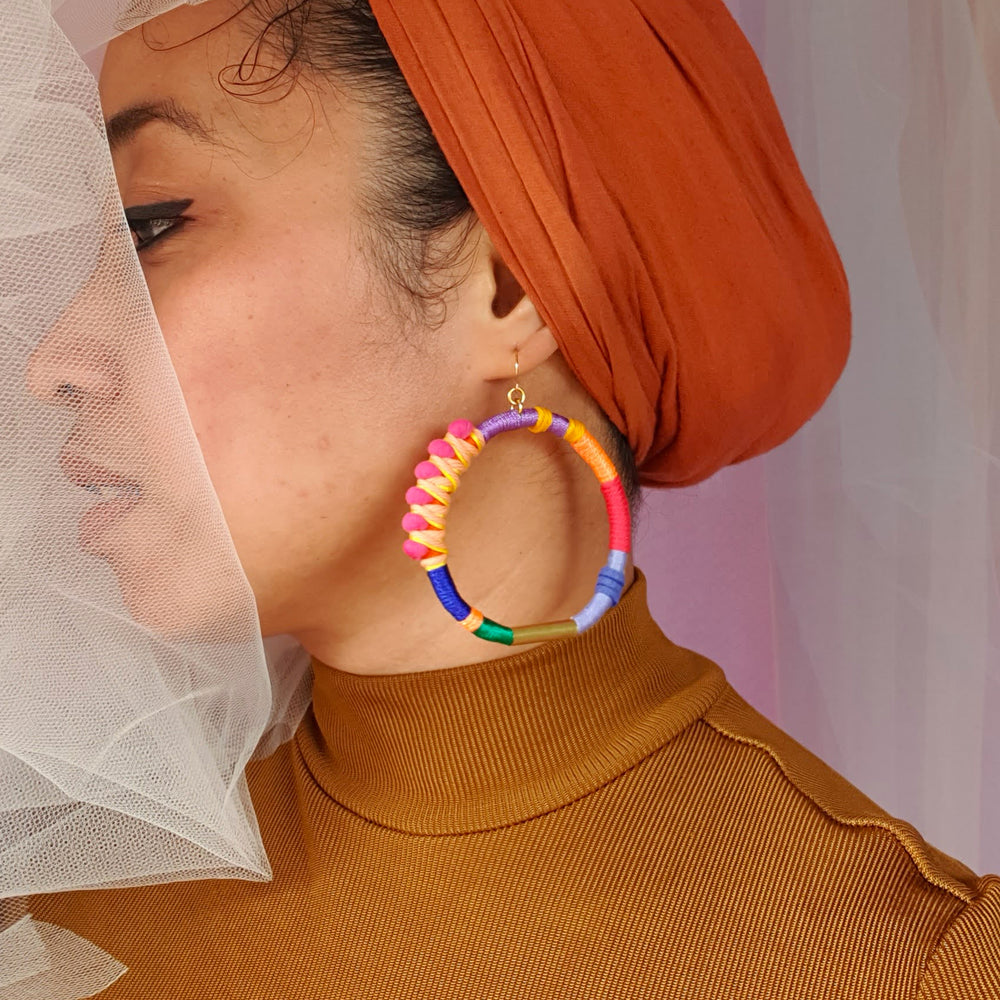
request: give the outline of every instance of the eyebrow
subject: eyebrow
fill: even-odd
[[[114,150],[132,140],[143,127],[154,122],[163,122],[184,132],[201,141],[215,143],[214,133],[197,114],[182,107],[171,99],[160,101],[136,104],[119,111],[104,123],[110,148]]]

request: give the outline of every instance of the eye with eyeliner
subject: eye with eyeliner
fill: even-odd
[[[132,234],[136,249],[140,253],[179,231],[187,220],[183,213],[191,206],[193,199],[186,199],[145,204],[126,207],[124,213],[129,228]]]

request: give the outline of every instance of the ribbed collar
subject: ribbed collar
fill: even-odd
[[[628,770],[701,717],[725,687],[722,672],[711,663],[668,642],[647,610],[645,580],[639,575],[617,608],[585,635],[485,663],[430,672],[379,676],[354,675],[315,662],[313,709],[298,733],[298,745],[314,778],[330,797],[371,822],[406,832],[433,835],[465,833],[509,825],[548,812],[586,795]]]

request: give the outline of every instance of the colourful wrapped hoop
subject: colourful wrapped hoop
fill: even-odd
[[[452,422],[445,437],[429,443],[429,459],[415,466],[416,484],[407,491],[406,499],[411,511],[403,517],[402,526],[409,536],[403,544],[404,552],[423,566],[442,605],[466,630],[483,639],[513,646],[575,636],[589,629],[620,600],[624,588],[626,564],[631,550],[631,518],[628,500],[616,468],[597,441],[582,424],[540,407],[502,412],[475,426],[467,420]],[[599,481],[609,518],[609,552],[607,562],[598,575],[594,595],[582,610],[566,621],[510,628],[488,618],[461,597],[448,570],[444,527],[452,496],[460,483],[460,477],[489,440],[501,433],[524,428],[536,433],[547,431],[565,439],[587,463]]]

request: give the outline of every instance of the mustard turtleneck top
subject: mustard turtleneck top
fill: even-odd
[[[1000,878],[982,878],[927,845],[908,824],[891,817],[739,699],[715,665],[665,639],[647,612],[641,577],[616,610],[586,635],[487,663],[435,672],[379,677],[350,675],[317,663],[313,709],[291,742],[249,770],[251,791],[274,870],[273,882],[206,881],[35,898],[35,917],[72,928],[126,964],[130,969],[102,998],[338,1000],[564,998],[987,1000],[1000,999]]]

